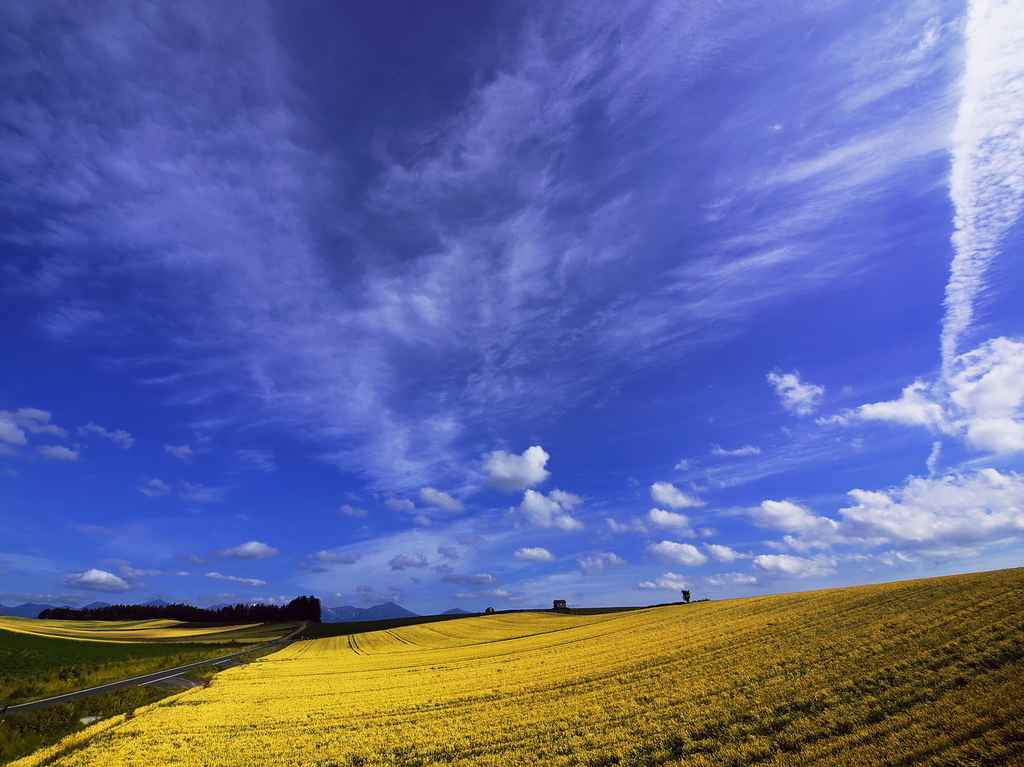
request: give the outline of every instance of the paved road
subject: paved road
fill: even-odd
[[[112,683],[35,701],[9,706],[2,713],[13,713],[47,707],[61,703],[127,687],[152,683],[176,676],[193,669],[209,665],[216,665],[243,655],[279,645],[289,641],[307,627],[304,621],[300,627],[285,637],[263,646],[204,661]]]

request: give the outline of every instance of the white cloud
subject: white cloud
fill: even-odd
[[[108,593],[122,593],[130,590],[134,587],[125,580],[114,574],[98,569],[90,569],[84,572],[70,575],[63,579],[60,583],[69,587]]]
[[[166,482],[161,479],[147,479],[142,476],[142,485],[135,488],[138,492],[151,498],[159,498],[166,495],[172,491]]]
[[[659,543],[648,545],[648,549],[660,560],[668,564],[678,564],[692,566],[702,565],[708,561],[708,557],[691,544],[673,542],[665,540]]]
[[[741,457],[759,454],[762,452],[760,448],[752,445],[745,445],[739,448],[731,450],[724,449],[715,443],[712,447],[711,454],[719,456],[730,456]]]
[[[654,580],[642,582],[637,585],[637,589],[650,590],[666,590],[679,591],[690,588],[690,583],[685,576],[671,572],[667,572]]]
[[[367,510],[354,507],[348,504],[345,504],[340,507],[341,512],[347,516],[356,517],[365,517],[367,514]]]
[[[676,470],[684,471],[690,469],[690,461],[687,459],[682,459],[672,467]]]
[[[245,578],[222,574],[218,572],[209,572],[204,575],[208,578],[221,580],[252,586],[263,586],[267,585],[267,582],[259,579]]]
[[[736,551],[727,546],[716,544],[704,544],[705,548],[713,558],[720,562],[727,563],[731,563],[740,559],[750,558],[750,555],[746,555]]]
[[[230,488],[224,487],[208,487],[198,483],[194,484],[186,481],[182,481],[180,495],[183,500],[198,503],[210,503],[221,502]]]
[[[146,577],[162,576],[168,574],[159,570],[147,569],[139,569],[128,566],[120,567],[120,574],[126,580],[134,582]]]
[[[932,479],[911,477],[903,487],[883,492],[855,490],[848,493],[856,505],[839,510],[843,520],[839,531],[845,538],[871,545],[898,545],[924,548],[947,545],[966,546],[995,541],[1024,532],[1024,476],[1012,472],[1002,473],[990,468],[966,475],[953,475]]]
[[[480,598],[481,594],[471,593],[457,593],[451,596],[453,599],[461,601],[470,601],[475,600]]]
[[[778,368],[767,375],[768,382],[773,386],[783,405],[786,409],[798,415],[810,415],[815,411],[820,403],[825,391],[824,387],[801,381],[799,372],[782,373]]]
[[[0,410],[0,440],[13,444],[20,445],[26,444],[25,430],[33,434],[49,433],[61,438],[67,438],[67,433],[63,428],[51,423],[52,416],[49,412],[32,408],[24,408],[14,411],[8,411]]]
[[[437,553],[449,560],[456,560],[460,558],[457,550],[455,547],[446,547],[442,546],[437,548]]]
[[[867,404],[819,421],[846,424],[854,420],[875,420],[922,427],[962,438],[970,447],[999,454],[1013,453],[1024,450],[1024,341],[1000,337],[988,341],[977,348],[949,360],[944,381],[934,384],[918,381],[904,388],[898,400]]]
[[[979,547],[1013,538],[1024,532],[1024,477],[1014,472],[1003,473],[990,468],[966,474],[953,474],[937,478],[910,477],[903,486],[882,491],[851,490],[848,495],[856,504],[839,510],[840,521],[817,515],[810,510],[788,502],[767,501],[757,508],[748,510],[760,526],[791,532],[784,540],[787,546],[799,550],[844,544],[865,548],[882,547],[913,550],[934,561],[974,555]]]
[[[56,460],[69,461],[77,461],[80,457],[80,452],[77,450],[72,450],[63,446],[45,446],[38,448],[38,452],[45,457]]]
[[[669,506],[674,509],[704,506],[705,502],[698,498],[681,491],[672,484],[667,482],[656,482],[650,487],[650,492],[653,499],[659,503]]]
[[[86,425],[78,428],[79,435],[86,436],[93,434],[103,437],[112,441],[123,449],[128,449],[132,447],[134,443],[134,439],[131,434],[123,430],[118,430],[110,431],[91,422]]]
[[[612,518],[606,518],[606,522],[612,531],[617,533],[634,532],[646,533],[648,529],[644,524],[642,520],[636,517],[632,517],[629,524],[621,523]]]
[[[427,527],[434,525],[434,520],[428,516],[424,514],[419,514],[412,518],[413,523],[420,526]]]
[[[251,560],[262,560],[272,558],[278,554],[279,550],[264,543],[255,541],[251,541],[240,545],[215,552],[217,556],[240,559]]]
[[[697,535],[691,527],[689,518],[685,515],[680,513],[672,512],[654,508],[649,511],[646,518],[652,525],[677,531],[681,535],[691,537]]]
[[[581,571],[586,574],[596,574],[604,572],[614,567],[627,564],[628,562],[612,552],[598,552],[576,560]]]
[[[758,507],[747,509],[748,513],[759,527],[787,532],[798,532],[821,531],[825,534],[831,533],[836,527],[836,522],[819,516],[811,510],[788,501],[780,501],[766,500]]]
[[[557,559],[547,548],[537,547],[519,548],[513,555],[517,558],[532,562],[551,562]]]
[[[236,458],[240,463],[249,468],[266,473],[270,473],[276,470],[273,451],[247,448],[234,451]]]
[[[580,497],[557,490],[553,491],[546,497],[539,492],[526,489],[523,500],[517,510],[512,510],[514,515],[525,517],[532,525],[544,528],[556,528],[567,531],[583,529],[583,523],[571,516],[570,511],[583,500]]]
[[[444,582],[475,586],[488,585],[500,583],[499,578],[487,573],[479,573],[467,575],[459,575],[448,571],[442,578],[443,583]]]
[[[488,596],[498,598],[515,599],[515,595],[503,589],[492,589],[488,590],[484,590],[482,593]]]
[[[987,269],[1000,250],[1000,241],[1019,219],[1024,205],[1024,114],[1020,108],[1024,100],[1024,60],[1019,53],[1024,46],[1024,15],[1018,2],[981,2],[970,3],[964,35],[964,69],[961,81],[961,99],[953,135],[950,195],[955,207],[953,243],[955,253],[946,290],[946,310],[941,339],[944,378],[949,379],[960,339],[973,323],[975,301],[984,288]]]
[[[753,566],[769,575],[798,578],[830,575],[836,572],[834,568],[835,558],[821,557],[814,559],[809,559],[786,554],[775,554],[773,555],[759,555],[753,558]]]
[[[426,487],[420,490],[420,498],[423,503],[449,512],[460,512],[465,511],[466,507],[462,502],[454,498],[448,494],[430,487]]]
[[[361,554],[357,553],[350,553],[343,556],[340,560],[342,564],[353,564],[361,558]]]
[[[326,550],[322,550],[310,555],[307,555],[306,560],[330,563],[334,563],[342,561],[336,552]]]
[[[388,564],[392,571],[400,571],[409,568],[422,568],[428,566],[428,561],[426,557],[420,554],[412,553],[402,553],[391,559]]]
[[[757,578],[751,575],[737,572],[728,573],[705,577],[704,580],[707,584],[715,586],[734,586],[753,585],[758,583]]]
[[[181,446],[175,446],[165,443],[163,446],[166,453],[176,457],[191,465],[192,462],[193,452],[190,445],[186,444]]]
[[[509,491],[522,490],[538,484],[547,479],[551,474],[544,467],[551,456],[539,446],[531,446],[521,455],[510,454],[500,449],[487,454],[482,470],[489,475],[487,484]]]
[[[415,505],[411,500],[399,498],[394,496],[389,496],[385,498],[385,504],[394,511],[410,512],[415,510]]]

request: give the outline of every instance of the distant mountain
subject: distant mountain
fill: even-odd
[[[146,606],[167,606],[172,604],[161,599],[154,599],[143,604]],[[102,602],[97,604],[103,604]]]
[[[34,603],[26,603],[19,606],[11,607],[0,605],[0,615],[29,618],[37,618],[40,613],[44,610],[53,608],[54,605]]]
[[[351,606],[344,606],[322,609],[322,623],[369,621],[405,617],[418,617],[418,615],[401,607],[393,602],[387,602],[368,608],[359,608]]]
[[[452,608],[441,613],[441,615],[454,615],[475,614],[470,611],[465,610],[460,608]]]
[[[110,606],[110,603],[99,601],[94,602],[84,606],[84,609],[97,609]]]

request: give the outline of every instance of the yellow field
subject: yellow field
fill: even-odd
[[[221,673],[210,688],[193,690],[138,711],[132,719],[115,718],[14,764],[23,767],[48,765],[304,765],[326,767],[365,765],[749,765],[931,765],[1024,764],[1024,568],[993,573],[590,616],[527,614],[485,616],[295,644],[254,664]]]
[[[21,633],[89,641],[118,642],[179,642],[216,644],[229,642],[256,643],[278,639],[298,627],[299,623],[277,624],[252,624],[221,626],[197,626],[193,624],[181,629],[182,622],[170,620],[104,621],[42,620],[4,616],[0,616],[0,629]]]

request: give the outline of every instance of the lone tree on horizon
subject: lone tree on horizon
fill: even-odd
[[[686,589],[682,589],[681,592],[682,598],[684,603],[689,603],[691,598],[691,594],[690,590]]]

